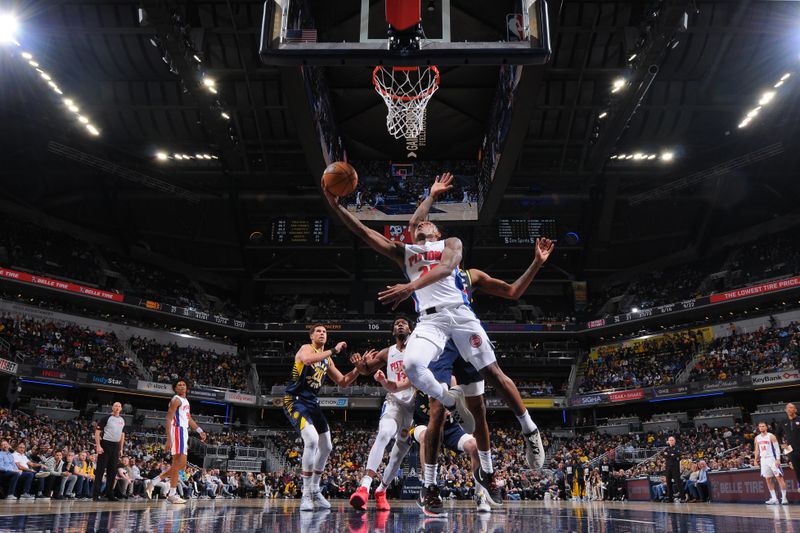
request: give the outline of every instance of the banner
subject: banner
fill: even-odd
[[[635,389],[629,390],[608,393],[608,397],[611,402],[619,402],[642,399],[645,397],[645,393],[644,389]]]
[[[661,397],[677,395],[683,395],[688,394],[689,390],[689,385],[676,385],[674,386],[668,386],[656,387],[652,389],[653,395],[656,397]]]
[[[175,394],[170,384],[161,383],[139,380],[137,384],[137,389],[144,391],[160,394],[168,395]]]
[[[224,396],[225,401],[250,405],[255,405],[258,398],[254,395],[245,393],[237,392],[233,392],[227,391]]]
[[[781,372],[762,374],[752,375],[751,378],[753,386],[774,385],[778,385],[786,383],[789,383],[800,380],[800,371],[793,369],[785,370]]]
[[[20,272],[8,269],[0,268],[0,277],[37,285],[44,286],[60,290],[77,293],[96,298],[118,302],[123,302],[123,295],[116,293],[93,288],[68,282],[37,276],[24,272]]]
[[[348,405],[348,398],[333,398],[329,397],[327,398],[319,398],[319,403],[320,407],[333,408],[346,408]]]
[[[0,358],[0,372],[11,374],[16,374],[18,369],[18,363],[14,362],[4,359]]]
[[[119,387],[130,388],[130,383],[128,378],[122,377],[115,377],[105,376],[93,374],[89,374],[88,378],[88,382],[94,384],[106,385]]]
[[[793,277],[786,279],[739,289],[722,293],[713,294],[709,297],[711,303],[716,303],[738,299],[796,287],[800,287],[800,277]]]
[[[526,408],[545,409],[554,408],[554,400],[549,398],[545,399],[545,398],[527,398],[522,400]]]
[[[197,385],[189,389],[188,396],[193,397],[208,399],[221,399],[225,396],[223,392],[205,388],[205,387]]]
[[[750,384],[749,376],[741,376],[738,378],[731,378],[723,380],[717,380],[712,382],[692,383],[692,388],[697,387],[698,391],[702,392],[707,391],[716,391],[733,389],[746,386]]]
[[[77,373],[69,370],[63,370],[39,368],[34,367],[31,371],[31,377],[39,377],[51,379],[56,379],[70,381],[77,381]]]
[[[600,393],[596,394],[574,397],[570,403],[574,406],[587,406],[600,404],[605,403],[606,399],[606,394]]]
[[[631,501],[651,501],[650,482],[649,478],[637,478],[635,479],[630,479],[626,481],[628,500]]]
[[[572,286],[574,301],[574,309],[578,311],[584,310],[587,305],[587,281],[573,281]]]
[[[708,473],[711,500],[715,502],[762,503],[770,497],[766,484],[765,479],[760,476],[760,469],[750,469],[718,472],[714,471]],[[800,494],[797,490],[798,486],[796,473],[787,467],[784,468],[788,499],[792,502],[800,502]]]

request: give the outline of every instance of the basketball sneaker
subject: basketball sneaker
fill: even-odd
[[[300,507],[300,511],[314,511],[314,501],[311,493],[303,490]]]
[[[532,432],[524,435],[526,457],[529,467],[533,469],[540,469],[543,467],[545,459],[545,454],[541,437],[538,429],[536,429]]]
[[[464,393],[460,386],[454,386],[449,389],[449,391],[455,399],[455,413],[451,409],[451,414],[455,422],[459,424],[466,433],[472,434],[475,430],[475,421],[473,416],[467,406]]]
[[[473,473],[473,477],[476,483],[482,490],[482,492],[486,499],[488,504],[494,507],[501,507],[503,503],[500,492],[495,483],[493,473],[488,473],[479,467]]]
[[[476,492],[477,511],[480,513],[491,513],[491,508],[485,491],[480,488]]]
[[[789,505],[789,502],[787,498],[785,497],[783,497],[781,501],[781,505]]]
[[[779,500],[775,497],[773,497],[771,498],[765,502],[768,505],[777,505],[779,504]]]
[[[423,485],[420,491],[419,496],[416,501],[417,505],[418,506],[420,510],[424,510],[426,494],[426,489],[424,485]]]
[[[331,505],[327,499],[322,495],[321,491],[316,491],[312,493],[312,498],[316,508],[319,509],[330,509]]]
[[[436,485],[431,485],[426,487],[425,502],[423,511],[426,516],[433,517],[440,517],[448,515],[443,510],[443,503],[440,494],[439,487]]]
[[[387,500],[386,495],[386,491],[375,491],[374,495],[376,502],[376,511],[389,511],[391,508]]]
[[[367,504],[369,497],[369,491],[365,486],[361,486],[350,496],[349,502],[351,506],[358,510],[366,510]],[[377,492],[376,497],[377,499]]]
[[[186,504],[186,500],[182,498],[177,494],[173,494],[167,497],[167,501],[172,504]]]

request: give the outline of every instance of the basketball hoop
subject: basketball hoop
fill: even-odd
[[[383,99],[387,107],[387,130],[397,139],[404,138],[408,139],[418,137],[423,127],[426,107],[430,99],[439,88],[440,74],[436,66],[422,67],[390,67],[376,66],[373,72],[373,83],[377,92]]]

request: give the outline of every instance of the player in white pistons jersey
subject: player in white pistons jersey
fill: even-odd
[[[776,505],[780,503],[786,505],[789,503],[787,498],[786,485],[780,463],[781,452],[779,443],[775,435],[768,432],[768,428],[766,422],[761,422],[758,426],[759,434],[755,437],[754,454],[754,464],[757,468],[760,462],[761,470],[761,476],[765,478],[771,498],[765,502],[769,505]],[[773,478],[777,478],[782,494],[782,498],[780,502],[778,501],[773,484]]]
[[[166,427],[166,449],[172,456],[172,461],[169,469],[152,479],[147,481],[145,485],[145,491],[148,498],[152,498],[152,493],[157,483],[166,478],[170,480],[170,487],[167,499],[170,503],[181,504],[187,503],[177,494],[176,489],[179,478],[179,472],[186,469],[189,440],[188,432],[190,428],[196,431],[204,443],[207,436],[191,417],[189,401],[186,397],[188,392],[188,386],[186,380],[180,379],[173,384],[173,389],[175,393],[170,402],[167,414]]]
[[[458,386],[450,388],[448,383],[439,383],[428,366],[440,356],[447,342],[452,339],[463,359],[471,364],[491,386],[495,387],[517,417],[525,440],[528,463],[533,468],[541,468],[544,458],[544,450],[539,432],[522,400],[516,385],[499,367],[490,340],[470,306],[457,271],[462,255],[462,242],[457,238],[443,239],[438,227],[426,218],[436,198],[452,189],[453,176],[447,173],[437,176],[428,197],[423,200],[410,220],[409,227],[414,243],[409,245],[390,240],[378,232],[367,227],[338,202],[338,198],[322,185],[326,200],[347,227],[376,251],[396,261],[410,282],[391,286],[379,294],[379,300],[396,308],[401,301],[413,296],[420,315],[416,328],[409,338],[404,361],[405,371],[413,386],[438,401],[453,414],[455,419],[467,433],[475,433],[475,419],[467,407],[464,391]],[[526,287],[541,266],[540,255],[546,258],[552,250],[552,243],[543,240],[536,245],[537,259],[515,283]],[[496,279],[497,288],[509,289],[509,284]]]
[[[359,510],[366,509],[370,488],[383,459],[384,451],[393,437],[396,441],[390,453],[389,465],[395,468],[399,467],[399,463],[411,447],[408,439],[416,403],[415,390],[412,386],[405,389],[387,393],[381,413],[378,431],[367,461],[367,471],[361,482],[361,486],[350,496],[350,505]],[[357,365],[361,373],[366,374],[377,371],[375,377],[379,382],[388,380],[395,382],[407,381],[404,369],[404,358],[406,343],[412,328],[409,320],[404,317],[397,317],[393,325],[393,336],[396,344],[382,350],[373,358],[365,359]],[[390,507],[386,498],[386,484],[382,482],[375,492],[376,507],[377,511],[389,511]],[[378,369],[386,365],[386,374]]]

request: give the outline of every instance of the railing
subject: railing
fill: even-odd
[[[684,369],[675,379],[675,383],[680,385],[684,384],[688,382],[691,375],[692,370],[698,362],[701,356],[708,352],[704,349],[695,354],[692,358],[688,363]]]

